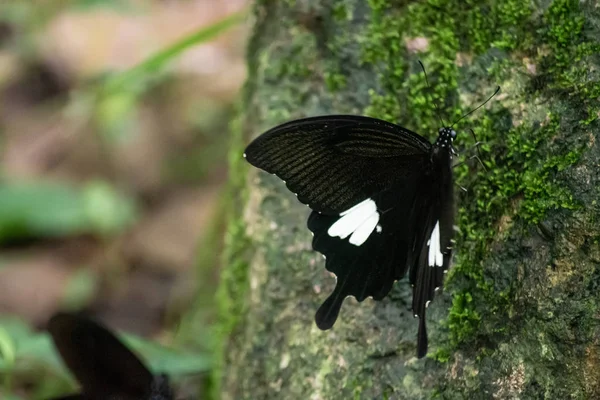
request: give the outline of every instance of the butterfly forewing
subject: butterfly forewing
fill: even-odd
[[[245,156],[251,164],[283,179],[290,190],[297,194],[299,200],[316,211],[333,214],[346,210],[377,193],[394,185],[397,181],[413,174],[413,169],[425,166],[431,144],[419,136],[396,125],[372,118],[356,116],[328,116],[302,119],[278,126],[260,136],[247,147]]]
[[[88,319],[65,313],[60,313],[52,317],[48,325],[48,330],[64,362],[82,386],[84,396],[79,398],[94,399],[148,399],[154,377],[135,355],[128,349],[111,333],[105,328]]]

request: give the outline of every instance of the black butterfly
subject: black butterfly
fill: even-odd
[[[457,133],[450,126],[439,129],[437,141],[433,144],[416,133],[397,125],[374,118],[346,115],[328,115],[297,120],[280,125],[261,135],[248,146],[244,155],[249,163],[281,178],[302,203],[306,204],[313,210],[308,219],[308,228],[315,234],[311,246],[326,257],[326,268],[337,276],[336,288],[317,311],[315,319],[318,327],[324,330],[333,327],[345,298],[352,294],[359,302],[370,296],[379,301],[387,295],[395,281],[401,279],[408,272],[413,291],[412,309],[414,316],[420,318],[417,349],[419,359],[426,354],[428,345],[425,322],[425,310],[442,284],[451,260],[454,213],[452,158],[456,153],[452,145]]]
[[[154,376],[135,355],[120,342],[111,332],[101,325],[88,319],[73,314],[63,313],[58,313],[51,318],[48,324],[48,330],[61,357],[82,387],[82,393],[58,398],[56,400],[168,400],[173,399],[173,395],[169,386],[166,376]]]

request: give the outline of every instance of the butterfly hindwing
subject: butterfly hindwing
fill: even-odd
[[[291,191],[297,194],[299,200],[316,211],[331,214],[342,212],[377,193],[394,185],[397,181],[413,174],[415,170],[423,167],[427,161],[431,144],[420,136],[394,124],[368,117],[340,115],[308,118],[294,121],[275,127],[254,140],[246,149],[245,156],[248,162],[255,166],[280,177]]]
[[[73,314],[59,313],[52,317],[48,324],[48,330],[62,359],[81,385],[83,394],[67,397],[63,399],[107,399],[112,398],[124,400],[133,399],[150,399],[153,394],[153,386],[156,386],[154,377],[139,359],[106,328],[88,319]],[[162,399],[169,399],[170,395],[166,394],[151,398]]]
[[[403,180],[393,187],[383,191],[364,201],[360,204],[372,202],[375,212],[376,223],[368,225],[370,216],[356,214],[358,227],[353,230],[354,226],[348,225],[349,229],[345,233],[335,229],[346,218],[351,217],[352,212],[344,215],[327,215],[312,211],[308,221],[308,227],[314,233],[313,248],[326,256],[326,268],[337,276],[336,288],[319,309],[316,315],[316,323],[322,329],[328,329],[334,324],[343,300],[350,295],[361,301],[370,296],[379,301],[388,294],[394,282],[402,278],[410,265],[410,260],[418,258],[414,253],[413,234],[419,227],[418,215],[422,212],[422,202],[419,189],[429,184],[422,171],[409,179]],[[355,240],[354,234],[359,234],[366,225],[367,231]],[[368,232],[366,239],[362,240]]]
[[[431,191],[422,195],[422,199],[427,199],[418,218],[422,228],[414,230],[414,254],[418,254],[418,259],[410,261],[411,269],[409,277],[413,290],[413,296],[412,309],[415,316],[420,317],[417,348],[418,357],[425,356],[427,349],[426,316],[426,309],[435,296],[435,291],[442,287],[444,276],[450,265],[452,249],[451,242],[453,231],[454,212],[452,171],[450,163],[451,157],[449,153],[438,153],[434,155],[433,169],[431,176],[432,184],[428,186]]]

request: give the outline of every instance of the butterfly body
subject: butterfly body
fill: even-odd
[[[329,329],[334,325],[346,296],[354,296],[359,302],[370,296],[377,300],[383,299],[391,290],[393,283],[408,274],[413,290],[412,310],[415,316],[420,318],[417,351],[419,357],[424,356],[428,347],[425,325],[425,309],[433,298],[435,290],[442,286],[444,274],[450,265],[454,213],[452,169],[453,141],[457,134],[450,128],[441,128],[434,144],[417,134],[392,123],[368,117],[341,115],[331,115],[292,121],[269,130],[250,144],[244,155],[251,164],[280,177],[299,200],[313,210],[308,219],[308,228],[313,234],[312,247],[326,257],[326,268],[337,276],[336,288],[317,311],[315,319],[319,329]]]

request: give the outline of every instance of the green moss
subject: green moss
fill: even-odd
[[[581,23],[562,26],[557,37],[542,36],[542,41],[531,48],[553,48],[550,53],[532,58],[548,86],[536,92],[539,97],[553,97],[558,100],[546,106],[547,112],[545,120],[526,113],[516,128],[491,125],[492,120],[501,121],[501,114],[489,120],[479,118],[485,132],[503,136],[501,142],[488,134],[479,135],[480,139],[494,144],[482,147],[488,171],[479,173],[471,189],[477,194],[475,198],[468,196],[470,201],[461,202],[458,220],[462,231],[459,239],[463,248],[448,283],[462,288],[459,294],[470,293],[475,300],[466,306],[454,303],[449,312],[449,324],[456,313],[478,313],[485,325],[473,330],[471,335],[460,325],[449,326],[451,343],[456,348],[479,348],[482,358],[491,354],[477,341],[477,335],[492,335],[498,343],[505,334],[512,336],[521,332],[519,327],[511,325],[515,293],[518,289],[517,276],[510,276],[505,272],[498,272],[492,279],[481,274],[483,262],[490,259],[490,243],[508,239],[516,226],[521,230],[537,225],[556,212],[579,209],[580,203],[572,194],[564,172],[579,161],[586,145],[576,140],[595,117],[589,116],[598,112],[590,93],[597,97],[595,84],[587,84],[583,74],[591,66],[585,62],[575,68],[567,63],[561,64],[565,53],[572,59],[577,58],[580,49],[593,47],[591,43],[581,43],[584,38],[580,35]],[[560,92],[567,90],[570,94],[569,104],[585,104],[582,108],[571,109],[561,102]],[[560,17],[576,21],[580,12],[573,6],[567,12],[561,7]],[[503,62],[506,74],[519,73],[512,62]],[[563,390],[556,385],[545,382],[541,385],[556,394]],[[554,32],[554,23],[548,19],[549,10],[545,17],[549,32]],[[525,97],[516,100],[525,105],[533,99]],[[460,170],[458,174],[464,179],[468,174]],[[523,343],[536,343],[532,337],[531,342],[524,338]],[[520,349],[525,355],[530,349]],[[526,318],[521,310],[519,318]],[[507,283],[497,284],[505,279]],[[503,357],[496,354],[493,358]]]
[[[332,14],[336,22],[341,23],[351,21],[353,12],[352,7],[348,4],[342,1],[337,1],[333,6],[333,10]]]
[[[552,77],[551,82],[551,88],[555,91],[569,91],[580,98],[589,117],[596,118],[600,108],[597,99],[600,94],[600,83],[596,80],[589,80],[589,76],[592,65],[591,59],[600,52],[600,43],[586,36],[585,20],[581,8],[580,2],[575,0],[554,0],[544,14],[544,27],[541,31],[545,43],[550,51],[546,54],[538,55],[538,61],[544,68],[543,73]]]
[[[535,31],[531,29],[530,20],[535,7],[531,2],[527,3],[520,0],[507,0],[500,2],[494,2],[490,4],[484,4],[478,1],[471,1],[472,7],[466,12],[465,19],[469,22],[465,25],[459,24],[459,29],[462,28],[465,41],[465,48],[477,54],[483,54],[491,48],[506,50],[513,50],[529,47],[534,41]]]
[[[370,104],[365,109],[363,114],[389,121],[393,121],[396,120],[399,113],[398,108],[398,101],[395,96],[388,94],[379,94],[374,89],[369,90]]]
[[[461,343],[467,339],[472,337],[473,333],[477,332],[481,318],[480,314],[473,308],[473,299],[470,293],[462,290],[461,292],[455,293],[452,300],[452,306],[449,312],[448,319],[448,326],[450,329],[451,334],[450,341],[455,344]]]
[[[436,350],[436,351],[431,357],[440,363],[447,363],[451,358],[451,354],[448,348],[440,348]]]
[[[574,90],[582,109],[577,110],[573,120],[565,118],[565,104],[558,102],[541,107],[541,113],[526,112],[513,116],[492,101],[491,111],[482,110],[469,117],[468,122],[476,131],[487,170],[473,168],[470,162],[455,169],[456,180],[469,191],[462,193],[456,220],[460,228],[457,260],[447,280],[448,288],[455,290],[447,321],[449,342],[433,358],[446,363],[454,350],[479,348],[482,354],[487,354],[484,346],[473,346],[479,335],[493,334],[497,337],[508,332],[501,323],[512,315],[515,277],[501,276],[496,283],[487,276],[482,265],[489,257],[491,243],[508,239],[516,230],[536,226],[552,212],[578,209],[579,205],[565,181],[563,172],[578,162],[585,148],[584,144],[571,139],[597,119],[600,88],[585,77],[592,68],[589,57],[599,49],[597,43],[585,36],[585,24],[578,1],[554,0],[540,19],[535,3],[516,0],[496,2],[467,1],[464,7],[451,6],[453,2],[442,0],[408,5],[402,9],[385,0],[369,0],[373,12],[363,49],[363,59],[366,63],[385,66],[379,77],[382,90],[370,90],[370,103],[365,109],[365,114],[397,122],[426,136],[437,131],[440,117],[447,121],[454,121],[479,102],[471,95],[465,108],[458,103],[458,92],[469,94],[471,88],[486,86],[482,82],[499,82],[510,95],[523,94],[508,101],[514,109],[539,99],[556,95],[558,91]],[[541,85],[533,90],[533,99],[523,87],[533,83],[529,72],[523,71],[523,56],[536,66]],[[423,36],[428,42],[427,48],[419,54],[410,55],[404,46],[405,40]],[[427,85],[416,59],[423,60],[432,86]],[[466,134],[459,137],[463,148],[474,142]],[[456,62],[458,53],[464,55],[460,69]],[[444,10],[443,17],[432,9]],[[582,62],[575,66],[574,59]]]
[[[426,135],[430,132],[437,132],[440,116],[455,118],[461,112],[447,106],[446,101],[457,88],[457,68],[454,62],[459,44],[452,27],[452,21],[442,21],[431,13],[431,6],[426,4],[414,4],[409,6],[402,12],[397,8],[390,8],[387,2],[373,0],[369,2],[373,10],[372,21],[367,31],[362,60],[367,63],[385,66],[379,77],[384,94],[374,91],[370,91],[371,103],[364,111],[368,115],[394,121],[400,116],[402,124]],[[429,88],[423,73],[416,59],[410,64],[405,64],[406,52],[400,32],[406,31],[407,26],[411,27],[406,34],[406,38],[426,37],[429,43],[427,51],[420,57],[432,82]],[[407,99],[402,105],[399,99]],[[439,106],[439,113],[435,105]]]
[[[338,92],[347,88],[348,82],[347,69],[348,71],[348,55],[354,53],[354,49],[357,45],[355,36],[352,33],[354,28],[352,19],[356,5],[356,0],[346,0],[337,2],[332,6],[331,15],[327,16],[323,23],[323,31],[321,35],[328,54],[335,56],[324,59],[324,70],[323,74],[327,90],[332,93]]]
[[[263,72],[272,79],[282,78],[303,80],[309,78],[314,72],[313,68],[317,63],[318,51],[313,33],[301,27],[295,26],[289,27],[289,34],[295,38],[291,43],[274,41],[274,47],[271,51],[262,53],[266,59],[262,62],[264,67]],[[289,60],[302,60],[302,62],[279,62],[275,61],[270,57],[274,56],[279,60],[283,54],[280,53],[285,53],[285,57]]]
[[[218,320],[215,326],[214,336],[215,340],[214,347],[215,360],[208,390],[210,398],[216,399],[220,398],[222,380],[225,363],[226,346],[231,335],[236,329],[245,310],[246,304],[246,294],[248,290],[248,246],[249,242],[245,232],[245,225],[242,219],[242,206],[247,200],[247,194],[245,182],[247,168],[242,157],[244,145],[240,116],[231,123],[232,139],[229,158],[230,172],[229,185],[225,196],[226,202],[225,208],[228,219],[225,235],[224,251],[221,262],[222,268],[219,286],[216,293],[216,301],[218,309]]]
[[[242,150],[244,141],[257,134],[256,130],[266,128],[304,114],[332,113],[331,103],[347,89],[348,84],[345,73],[352,48],[351,26],[346,30],[339,12],[351,12],[353,1],[348,1],[344,10],[338,7],[333,15],[325,13],[331,11],[307,3],[291,5],[290,9],[274,3],[259,5],[256,15],[259,20],[249,49],[250,79],[247,84],[244,106],[245,112],[233,130],[235,136],[231,155],[231,195],[235,200],[230,212],[224,268],[218,293],[221,317],[219,335],[224,337],[220,350],[225,354],[219,359],[213,375],[214,395],[227,392],[226,386],[252,387],[258,390],[269,390],[270,385],[282,385],[280,390],[298,394],[310,392],[323,393],[323,398],[339,389],[328,384],[331,374],[344,381],[349,378],[340,372],[337,359],[323,359],[319,349],[326,347],[327,335],[307,335],[306,329],[312,325],[312,315],[300,322],[306,313],[298,314],[297,307],[316,309],[316,304],[298,304],[281,314],[273,313],[252,321],[242,318],[248,311],[243,304],[259,301],[264,309],[281,309],[283,296],[289,302],[296,297],[299,303],[318,301],[311,286],[307,287],[302,275],[311,274],[309,267],[322,272],[323,265],[315,265],[314,253],[297,249],[305,247],[305,229],[292,231],[274,223],[285,221],[291,226],[305,216],[305,208],[289,206],[293,199],[274,177],[260,174],[260,204],[251,204],[252,212],[262,214],[264,225],[254,224],[253,229],[266,229],[276,240],[261,242],[261,233],[249,240],[245,235],[246,227],[240,215],[245,203],[236,191],[247,186]],[[252,293],[252,298],[248,299],[248,252],[256,252],[263,261],[254,261],[252,273],[262,289]],[[276,331],[272,329],[286,313],[297,313],[300,319]],[[367,385],[364,379],[354,385],[345,385],[344,396],[361,394]],[[284,348],[276,346],[267,353],[255,349],[271,346],[273,342],[290,344]],[[331,19],[341,19],[334,32],[326,29]],[[282,371],[281,363],[285,358],[290,365]],[[337,96],[323,94],[325,87]],[[294,371],[294,377],[285,376],[287,371]],[[242,128],[254,130],[244,135]],[[317,370],[306,368],[314,365],[320,366]],[[307,349],[299,356],[298,349]],[[279,293],[284,287],[287,293]]]
[[[457,262],[449,275],[448,286],[461,288],[454,296],[447,323],[451,347],[472,348],[477,333],[482,334],[491,333],[490,329],[497,333],[502,333],[494,326],[504,326],[501,319],[510,318],[515,277],[508,277],[507,288],[483,275],[482,264],[490,256],[490,243],[507,239],[516,225],[524,227],[538,225],[551,211],[576,209],[578,204],[565,184],[559,177],[561,171],[577,162],[583,150],[581,145],[574,148],[554,143],[552,139],[561,135],[565,128],[556,114],[550,114],[542,126],[529,122],[506,132],[504,143],[496,145],[502,157],[486,158],[487,171],[482,171],[476,175],[476,180],[469,189],[478,194],[462,201],[458,213],[458,220],[461,232],[458,239],[464,249],[457,255]],[[483,319],[489,324],[487,330],[480,332],[479,322]],[[481,149],[494,153],[494,147]],[[476,301],[464,301],[467,294],[472,297],[466,299]],[[462,176],[466,176],[468,172],[462,171]],[[496,279],[507,279],[497,275]]]
[[[332,71],[327,71],[324,75],[327,88],[330,92],[334,92],[344,88],[347,83],[346,76],[338,72]]]
[[[465,0],[466,6],[456,8],[450,0],[419,2],[369,0],[372,9],[364,35],[357,35],[349,16],[362,15],[358,2],[347,0],[325,10],[311,2],[301,2],[304,14],[294,11],[293,18],[277,14],[285,7],[271,5],[258,29],[278,26],[265,34],[262,55],[250,59],[254,89],[250,112],[260,117],[258,128],[305,114],[317,114],[343,111],[337,107],[365,105],[363,93],[369,94],[364,113],[399,123],[433,139],[441,118],[451,123],[486,98],[487,93],[474,93],[476,89],[501,83],[505,97],[467,118],[457,128],[474,127],[487,171],[470,162],[455,169],[456,180],[469,191],[459,193],[457,261],[446,282],[454,295],[445,325],[437,328],[449,339],[430,360],[420,364],[403,363],[411,344],[406,341],[395,349],[401,362],[394,364],[396,353],[383,361],[364,356],[365,335],[373,333],[339,321],[333,334],[337,354],[343,354],[344,360],[324,359],[318,350],[328,347],[327,335],[307,336],[304,315],[317,306],[305,299],[316,299],[312,285],[322,290],[312,252],[296,250],[307,238],[279,227],[272,228],[273,243],[259,244],[266,260],[254,265],[266,282],[258,295],[262,311],[283,298],[279,288],[286,288],[285,300],[294,299],[302,314],[288,309],[275,316],[264,314],[258,323],[239,336],[253,343],[241,351],[254,351],[243,356],[255,366],[239,387],[257,379],[283,386],[290,393],[306,393],[308,382],[318,382],[317,389],[308,388],[324,398],[336,389],[331,386],[345,387],[343,396],[367,398],[374,393],[391,398],[429,389],[422,382],[436,382],[450,364],[457,369],[464,393],[476,393],[484,384],[491,394],[494,382],[484,383],[480,376],[500,376],[483,370],[507,366],[508,375],[519,366],[512,353],[541,358],[541,345],[553,356],[552,336],[536,337],[536,318],[529,318],[525,327],[518,322],[538,310],[515,302],[533,300],[515,297],[528,289],[517,286],[537,284],[523,273],[531,256],[506,242],[528,235],[527,230],[577,209],[581,200],[572,195],[566,173],[580,159],[585,145],[575,139],[593,124],[599,87],[582,78],[595,48],[592,40],[586,37],[586,28],[576,3],[555,0],[547,9],[540,9],[534,2]],[[243,245],[227,257],[233,268],[225,277],[224,304],[233,311],[229,326],[238,325],[247,281]],[[260,187],[267,193],[259,212],[268,220],[296,223],[306,215],[295,210],[267,177]],[[284,376],[278,383],[266,379],[281,376],[277,348],[265,357],[265,345],[284,342],[286,355],[302,351],[302,359],[289,361],[296,378]],[[564,306],[537,298],[541,316],[575,309],[563,296]],[[409,53],[404,43],[419,36],[427,39],[428,47],[420,53]],[[396,325],[390,338],[378,331],[378,339],[393,341],[413,334]],[[229,234],[244,243],[243,224],[233,219]],[[274,332],[268,330],[293,314],[296,325]],[[474,139],[462,133],[458,144],[469,156]],[[542,278],[553,273],[544,265],[531,273]],[[432,86],[427,85],[417,60],[423,60]],[[506,342],[517,336],[524,337],[517,350]],[[346,319],[364,313],[364,306],[344,315]],[[569,329],[566,323],[553,328],[559,336]],[[573,271],[558,271],[552,278],[558,281]],[[582,67],[562,62],[569,58],[582,60]],[[361,46],[361,66],[357,66],[355,48]],[[364,376],[383,376],[372,385]],[[458,348],[467,356],[452,359]],[[372,70],[378,70],[378,82],[372,82]],[[508,255],[495,252],[496,247],[509,250]],[[531,330],[531,336],[519,335],[522,329]],[[576,21],[562,27],[565,18]],[[535,74],[524,67],[532,63]],[[544,372],[543,386],[551,374]],[[461,393],[454,386],[448,393]],[[281,259],[282,249],[291,249]],[[437,377],[435,365],[442,366]],[[566,91],[573,84],[574,93]]]
[[[227,217],[223,253],[221,259],[221,275],[216,293],[217,317],[214,332],[214,359],[213,368],[205,394],[208,399],[221,399],[223,391],[221,387],[227,364],[228,348],[240,327],[240,321],[245,312],[247,301],[246,296],[249,286],[249,264],[248,260],[249,240],[246,235],[245,226],[242,213],[248,197],[246,179],[248,167],[242,155],[246,142],[245,128],[250,118],[241,112],[252,105],[252,95],[257,88],[256,80],[248,79],[236,108],[236,118],[230,122],[230,133],[231,137],[228,156],[229,170],[228,186],[225,194],[223,207]],[[262,45],[262,32],[258,29],[248,44],[248,69],[250,75],[255,76],[261,68],[261,61],[259,49]],[[254,12],[257,17],[261,14],[262,5],[256,2]]]
[[[363,60],[371,64],[384,64],[386,69],[380,76],[382,86],[391,97],[406,98],[407,103],[401,104],[386,101],[386,107],[381,107],[380,93],[374,96],[366,111],[370,115],[382,118],[392,116],[394,121],[401,115],[403,124],[420,132],[437,132],[440,117],[453,121],[469,110],[458,108],[455,100],[459,73],[456,61],[457,53],[480,54],[492,48],[512,49],[533,42],[529,27],[526,22],[532,13],[533,7],[518,0],[499,2],[490,6],[479,1],[467,1],[467,7],[455,7],[452,1],[440,1],[407,5],[405,11],[393,6],[388,1],[372,0],[368,1],[373,11],[372,21],[367,33],[364,45]],[[405,38],[410,39],[423,36],[428,42],[428,48],[417,56],[424,64],[431,81],[431,88],[427,85],[415,55],[411,63],[406,65],[407,51],[403,46]],[[443,18],[440,17],[439,10],[443,10]]]

